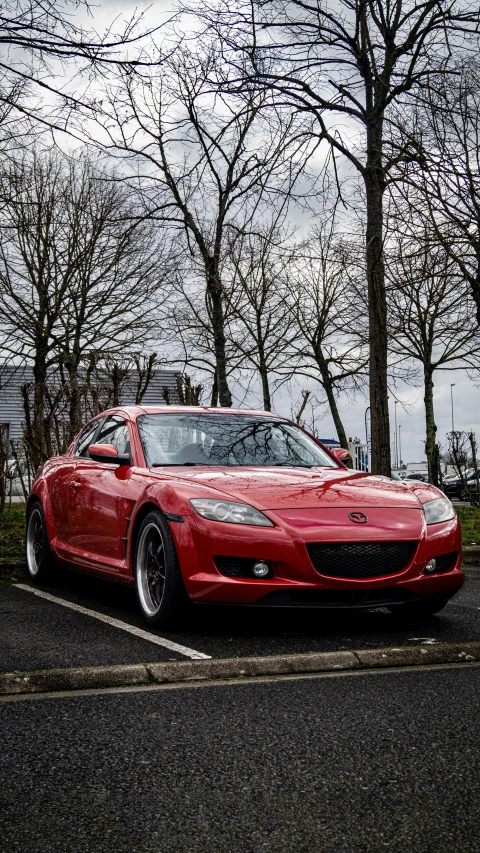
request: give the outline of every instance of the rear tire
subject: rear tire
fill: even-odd
[[[134,574],[138,603],[144,619],[150,626],[165,627],[173,625],[188,609],[190,601],[185,589],[172,536],[165,520],[159,511],[153,510],[142,521],[136,541],[134,561]]]
[[[52,579],[54,572],[54,562],[51,552],[43,509],[39,500],[35,500],[30,506],[27,519],[26,538],[26,563],[28,575],[32,583],[39,585],[48,584]]]

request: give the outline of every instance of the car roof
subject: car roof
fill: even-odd
[[[223,407],[194,406],[166,405],[157,405],[159,406],[150,405],[146,406],[138,405],[132,406],[120,406],[106,410],[103,414],[108,414],[123,413],[134,419],[141,415],[148,414],[191,413],[226,414],[253,415],[264,416],[281,420],[286,419],[274,413],[262,410],[238,409]]]

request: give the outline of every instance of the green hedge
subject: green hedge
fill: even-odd
[[[480,545],[480,508],[469,506],[464,506],[456,504],[455,507],[462,526],[462,542],[464,546],[473,545]]]
[[[25,503],[13,503],[9,506],[7,502],[3,515],[0,519],[0,559],[24,557],[25,520]]]

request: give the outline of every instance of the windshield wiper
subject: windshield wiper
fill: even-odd
[[[161,462],[156,463],[152,463],[151,467],[176,467],[191,466],[195,466],[198,464],[208,464],[206,463],[201,463],[189,462],[179,463]]]
[[[274,463],[274,467],[279,467],[310,468],[314,467],[316,466],[305,464],[287,463],[283,462],[276,462],[278,463]]]

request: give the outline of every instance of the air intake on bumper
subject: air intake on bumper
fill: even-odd
[[[370,543],[366,542],[350,543],[307,543],[307,549],[315,570],[320,574],[329,577],[348,579],[363,579],[387,576],[398,573],[405,569],[412,558],[418,544],[416,541],[403,541],[399,542],[382,542]]]

